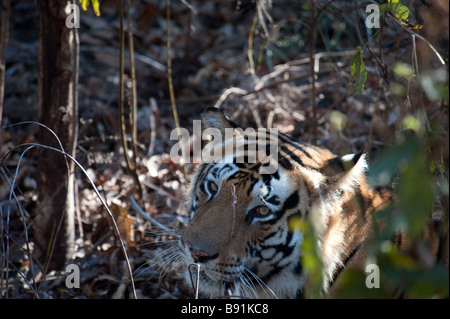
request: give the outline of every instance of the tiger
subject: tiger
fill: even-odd
[[[323,265],[323,293],[327,295],[343,268],[362,266],[367,255],[364,246],[371,231],[372,215],[392,200],[392,193],[388,190],[370,188],[366,180],[367,158],[365,152],[337,156],[327,149],[305,143],[279,131],[277,134],[267,133],[272,143],[276,138],[277,152],[276,170],[268,173],[266,164],[257,159],[252,161],[237,161],[236,156],[230,159],[214,162],[203,162],[197,165],[191,179],[187,195],[188,224],[177,242],[177,253],[185,269],[184,276],[186,284],[196,281],[199,295],[203,298],[217,298],[227,296],[239,296],[245,298],[301,298],[305,296],[305,284],[306,276],[302,261],[302,250],[303,235],[299,229],[290,227],[293,218],[309,220],[317,235],[317,245]],[[202,114],[202,126],[219,130],[224,137],[227,128],[239,132],[243,131],[217,108],[209,107]]]

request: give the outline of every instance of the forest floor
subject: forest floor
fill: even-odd
[[[338,155],[366,151],[371,161],[381,150],[394,143],[395,134],[408,107],[406,102],[392,92],[379,64],[366,49],[363,54],[368,72],[364,92],[358,96],[349,89],[351,63],[357,44],[362,46],[352,1],[316,1],[317,10],[323,10],[318,20],[311,21],[309,1],[289,1],[285,0],[261,7],[259,19],[255,20],[255,1],[189,1],[191,8],[183,1],[172,1],[170,21],[174,88],[180,125],[192,132],[193,123],[207,106],[218,106],[235,122],[243,127],[274,127],[303,141],[329,148]],[[129,275],[109,218],[88,179],[80,170],[77,174],[78,188],[76,250],[72,263],[80,267],[80,288],[66,288],[66,270],[45,272],[45,267],[30,259],[33,248],[33,234],[28,232],[36,209],[36,166],[39,150],[15,146],[36,141],[37,125],[27,121],[38,121],[38,13],[33,1],[12,1],[10,36],[6,59],[7,64],[3,126],[0,132],[0,158],[5,158],[0,187],[2,223],[8,213],[9,271],[2,271],[2,296],[10,298],[118,298],[132,298]],[[78,30],[80,42],[79,99],[79,130],[77,158],[112,210],[126,245],[139,298],[192,298],[193,287],[182,285],[182,277],[176,272],[165,274],[151,259],[163,251],[164,245],[158,243],[170,239],[149,230],[151,224],[136,212],[129,200],[134,191],[133,180],[127,171],[120,140],[120,131],[117,105],[118,87],[119,26],[116,0],[102,0],[99,18],[90,10],[81,13],[81,24]],[[170,150],[176,141],[170,139],[170,134],[175,127],[168,89],[167,56],[167,22],[165,1],[132,1],[131,15],[135,39],[138,106],[138,144],[137,171],[143,186],[146,212],[168,227],[181,231],[186,213],[184,193],[195,164],[186,164],[187,177],[183,167],[169,159]],[[399,59],[410,63],[411,41],[404,31],[392,24],[384,30],[383,46],[385,53],[383,63],[391,69]],[[253,48],[250,52],[255,66],[253,73],[249,58],[249,35],[251,31]],[[315,66],[316,77],[313,90],[311,82],[311,65]],[[317,34],[312,48],[309,42],[311,29]],[[126,96],[131,94],[128,76]],[[378,43],[372,42],[373,49],[378,52]],[[14,193],[8,181],[14,182]]]

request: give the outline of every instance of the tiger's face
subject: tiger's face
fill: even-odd
[[[186,269],[185,276],[186,282],[198,281],[198,289],[202,297],[237,296],[251,298],[293,298],[303,295],[305,275],[301,262],[301,246],[303,238],[299,231],[289,226],[293,217],[310,219],[318,235],[323,265],[324,290],[326,290],[348,261],[359,255],[361,244],[366,236],[376,197],[375,192],[367,187],[364,177],[366,166],[364,155],[354,154],[338,157],[327,150],[306,144],[280,133],[277,137],[277,169],[268,174],[261,162],[241,163],[234,158],[220,162],[199,164],[192,178],[188,198],[189,223],[178,243],[178,252]],[[209,108],[203,115],[203,124],[220,129],[235,127],[221,112]],[[192,271],[192,264],[199,265],[199,272]]]
[[[273,174],[264,176],[254,169],[256,165],[241,165],[222,163],[215,164],[202,164],[199,168],[194,182],[195,186],[192,190],[192,197],[190,215],[191,220],[181,239],[181,247],[186,265],[196,263],[200,265],[200,280],[199,289],[202,294],[211,297],[229,295],[272,298],[276,295],[295,297],[297,288],[301,286],[302,276],[299,254],[299,248],[302,238],[300,232],[288,230],[290,217],[303,215],[307,212],[308,202],[300,199],[303,191],[292,184],[287,172],[280,170]],[[269,282],[280,280],[290,283],[280,290]]]

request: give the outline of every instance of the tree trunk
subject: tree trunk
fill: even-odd
[[[75,152],[77,137],[78,110],[77,100],[78,62],[78,39],[77,30],[66,26],[67,14],[64,9],[74,1],[48,0],[38,0],[39,20],[39,121],[55,132],[60,140],[65,152],[75,157]],[[36,245],[35,250],[36,257],[50,269],[61,269],[72,256],[75,232],[74,227],[74,193],[75,181],[73,172],[75,164],[67,158],[53,151],[43,150],[40,154],[38,161],[38,208],[34,217],[34,237]],[[60,148],[56,139],[48,130],[41,128],[38,134],[38,142],[43,145]]]

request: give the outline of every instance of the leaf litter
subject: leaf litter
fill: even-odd
[[[194,10],[182,1],[172,1],[172,30],[174,87],[181,125],[192,132],[192,120],[200,118],[200,112],[208,106],[219,106],[235,121],[245,127],[273,127],[307,142],[313,141],[340,154],[364,150],[373,154],[390,142],[398,121],[398,110],[392,108],[389,93],[383,89],[380,67],[360,49],[355,57],[355,42],[351,35],[345,36],[332,23],[327,31],[336,38],[322,38],[324,46],[318,45],[316,52],[326,53],[315,61],[318,65],[316,85],[316,126],[312,125],[310,69],[305,25],[309,12],[291,0],[275,2],[271,8],[265,8],[252,37],[255,74],[250,73],[247,50],[249,35],[256,13],[254,1],[226,1],[189,1]],[[9,242],[8,255],[3,257],[0,288],[2,298],[133,298],[125,262],[109,218],[86,176],[77,172],[78,196],[76,223],[76,247],[72,262],[80,267],[80,288],[66,288],[66,270],[44,272],[44,267],[34,260],[32,236],[28,232],[36,205],[36,165],[39,149],[30,149],[22,159],[24,148],[14,148],[21,144],[36,142],[36,125],[8,126],[23,121],[37,121],[38,46],[37,15],[32,2],[12,1],[11,34],[6,59],[7,63],[3,127],[0,133],[0,157],[3,161],[0,176],[0,211],[3,225],[7,225],[8,234],[2,234],[3,243]],[[117,104],[118,66],[118,18],[116,1],[100,1],[100,17],[90,10],[81,13],[79,92],[79,132],[77,158],[111,209],[126,247],[134,275],[137,297],[142,298],[194,298],[192,287],[183,285],[180,270],[166,272],[157,265],[156,258],[177,238],[157,231],[149,231],[151,223],[139,214],[128,199],[134,192],[133,179],[128,175],[122,152]],[[138,94],[138,140],[137,173],[144,187],[145,212],[164,225],[181,232],[186,209],[184,205],[187,180],[182,167],[170,160],[169,152],[174,143],[169,137],[174,128],[167,83],[165,2],[133,2],[131,14],[135,41]],[[323,11],[330,23],[339,17],[343,19],[352,6],[343,1],[334,1]],[[327,53],[327,45],[341,53],[338,59]],[[397,33],[385,30],[385,39],[396,39]],[[355,91],[356,97],[349,93],[349,82]],[[190,163],[186,165],[189,174],[195,165]],[[128,85],[125,94],[132,94]],[[401,54],[407,49],[396,48]],[[130,69],[126,58],[126,73]],[[325,6],[327,1],[316,1]]]

